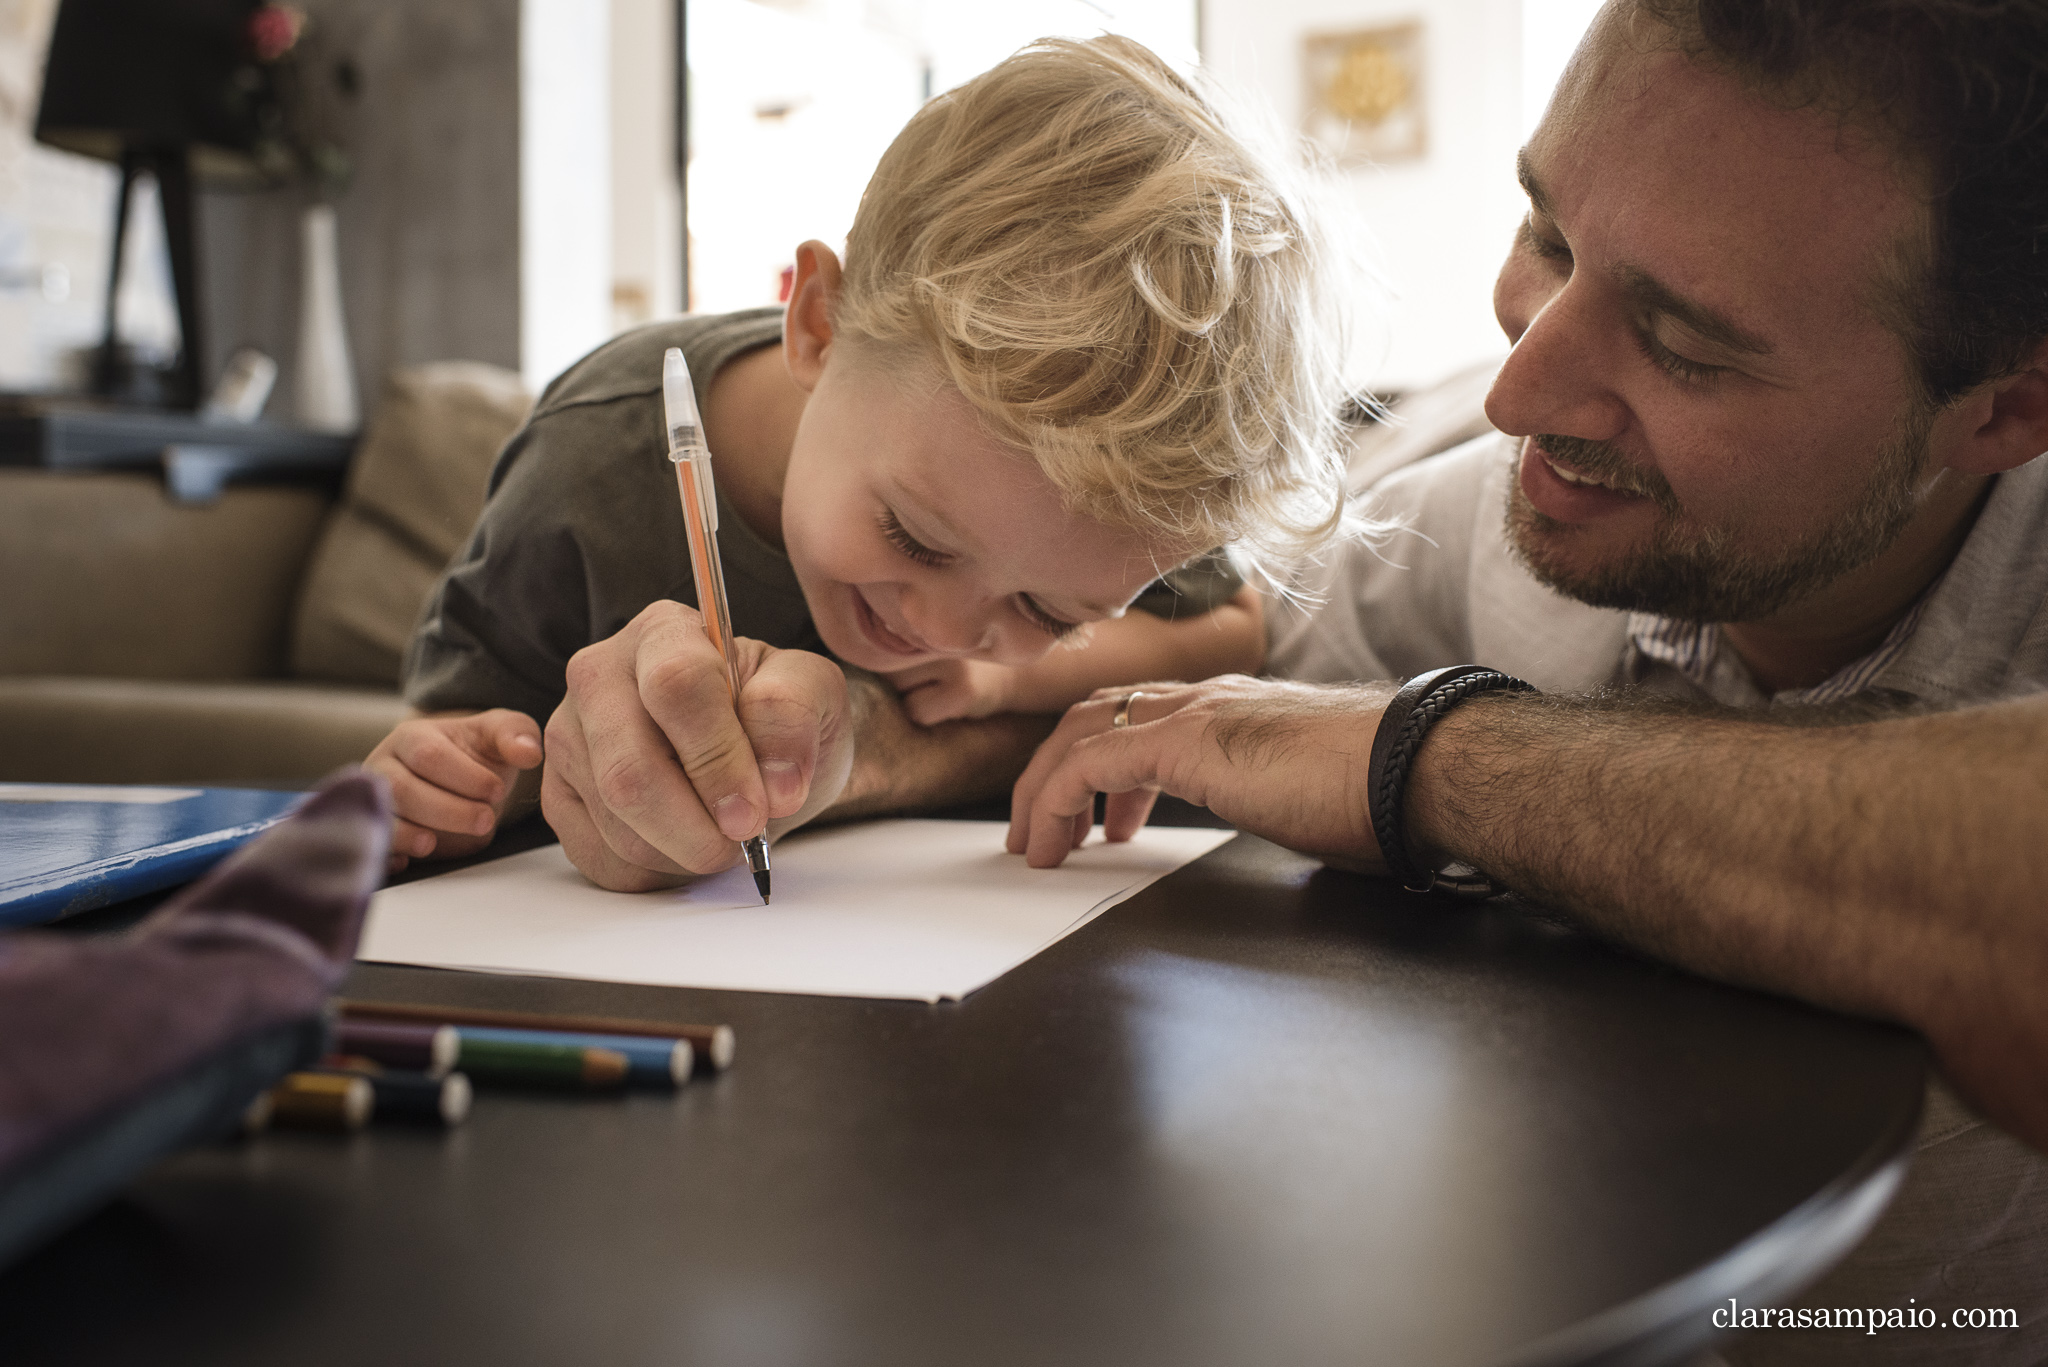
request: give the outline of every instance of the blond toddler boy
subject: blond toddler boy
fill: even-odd
[[[480,523],[428,603],[407,660],[406,694],[417,710],[369,758],[394,786],[398,855],[461,854],[482,845],[539,772],[540,803],[573,861],[602,886],[645,889],[728,866],[743,838],[784,830],[830,807],[844,787],[855,747],[844,666],[889,677],[917,723],[1064,707],[1104,685],[1255,670],[1264,656],[1258,601],[1218,546],[1257,571],[1298,556],[1342,523],[1338,291],[1320,278],[1329,251],[1293,170],[1222,113],[1214,99],[1134,42],[1042,41],[925,107],[884,154],[848,235],[845,263],[818,241],[800,246],[789,308],[660,323],[617,338],[556,379],[498,461]],[[736,701],[698,620],[660,413],[660,356],[672,344],[687,352],[719,477],[721,542],[743,670]]]

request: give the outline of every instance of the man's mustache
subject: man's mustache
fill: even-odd
[[[1631,461],[1611,443],[1558,435],[1540,434],[1531,439],[1541,450],[1561,464],[1623,492],[1648,497],[1668,513],[1677,513],[1681,507],[1668,482],[1656,470]]]

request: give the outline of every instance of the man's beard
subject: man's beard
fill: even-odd
[[[1660,514],[1648,545],[1615,563],[1579,572],[1548,550],[1544,541],[1571,535],[1574,529],[1537,511],[1511,478],[1506,509],[1506,532],[1513,552],[1539,581],[1565,595],[1594,606],[1649,613],[1696,622],[1742,622],[1758,620],[1875,558],[1898,538],[1917,510],[1916,486],[1924,461],[1934,414],[1917,408],[1883,450],[1854,506],[1805,540],[1775,554],[1738,548],[1725,530],[1685,526],[1682,506],[1662,474],[1628,460],[1610,443],[1547,435],[1531,438],[1562,464],[1622,490],[1651,498]]]

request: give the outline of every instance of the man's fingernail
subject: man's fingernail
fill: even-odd
[[[742,840],[756,833],[758,822],[756,811],[750,801],[737,793],[721,800],[714,805],[713,814],[719,828],[729,839]]]
[[[760,767],[764,781],[773,799],[779,800],[793,795],[800,781],[800,768],[794,761],[779,759],[761,760]]]

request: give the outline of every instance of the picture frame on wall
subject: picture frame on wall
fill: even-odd
[[[1338,32],[1308,33],[1302,40],[1305,133],[1343,166],[1383,164],[1423,159],[1428,152],[1425,29],[1420,18]]]

